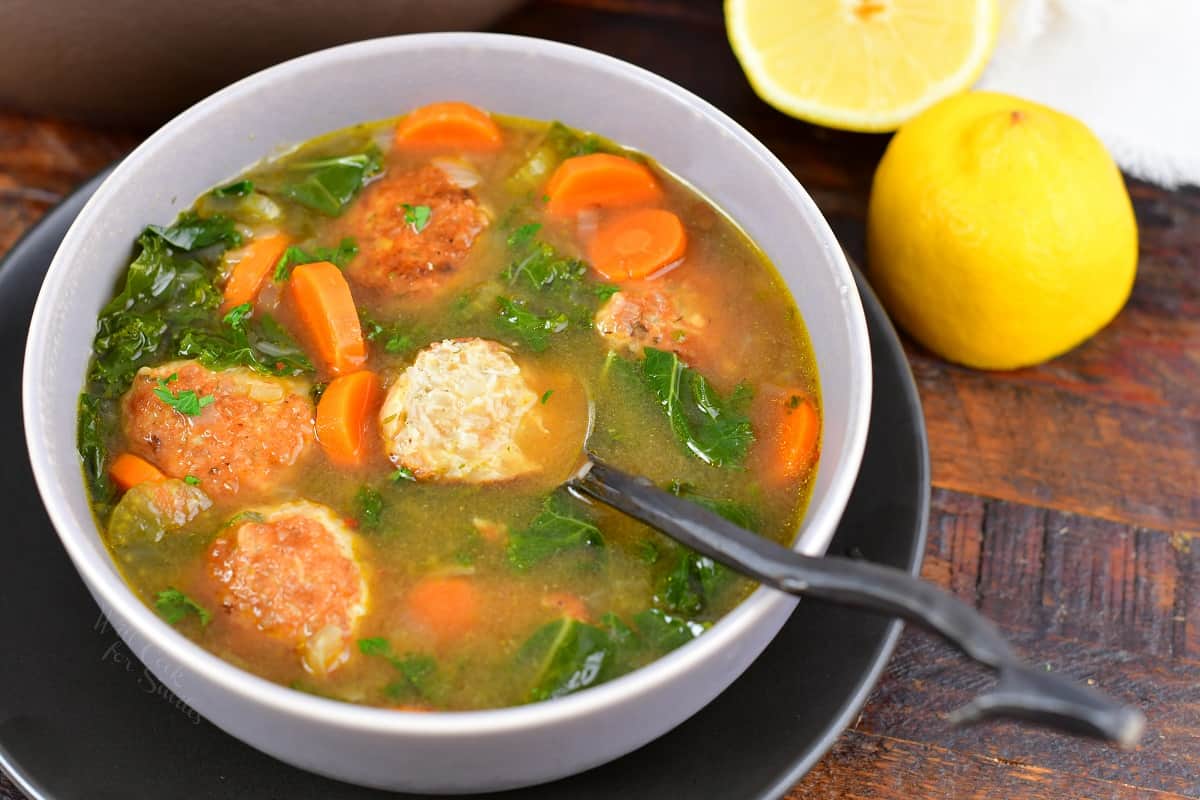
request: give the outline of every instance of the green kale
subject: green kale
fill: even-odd
[[[657,609],[649,609],[634,616],[634,622],[644,642],[660,654],[676,649],[702,634],[708,626],[668,615]]]
[[[217,244],[221,244],[226,247],[236,247],[241,243],[242,238],[231,219],[220,215],[204,218],[200,217],[194,212],[189,211],[181,215],[172,226],[165,227],[154,225],[147,226],[147,234],[159,237],[174,248],[184,252],[197,250]]]
[[[562,492],[557,492],[545,498],[541,511],[526,528],[512,531],[507,548],[507,557],[511,565],[518,570],[524,570],[546,559],[565,551],[581,549],[595,553],[604,548],[604,541],[599,530],[593,522],[581,514],[582,508]]]
[[[169,623],[173,625],[181,621],[190,614],[196,615],[199,619],[202,626],[207,626],[211,621],[211,615],[209,611],[179,590],[171,586],[156,595],[155,606],[160,615]]]
[[[542,315],[529,309],[525,302],[502,296],[497,298],[498,310],[496,321],[498,327],[501,331],[522,342],[535,352],[542,352],[548,347],[551,334],[560,333],[568,329],[569,321],[566,315],[560,312],[552,312]]]
[[[289,246],[276,264],[273,276],[274,281],[278,282],[286,280],[290,276],[290,272],[293,267],[301,264],[325,261],[332,263],[341,269],[345,268],[358,252],[358,247],[355,239],[351,237],[345,237],[340,242],[338,246],[333,248],[325,247],[318,247],[309,252],[297,246]]]
[[[146,233],[138,238],[139,252],[128,268],[123,288],[101,311],[93,344],[94,357],[89,376],[93,394],[106,398],[117,398],[127,389],[138,369],[161,360],[175,349],[179,330],[191,324],[205,324],[221,301],[221,292],[214,286],[212,273],[197,261],[176,255],[162,237]],[[168,337],[170,327],[175,331]]]
[[[530,688],[527,693],[527,701],[534,702],[564,696],[603,682],[616,674],[613,642],[606,630],[565,617],[549,623],[536,630],[519,650],[516,659],[518,670],[530,676]]]
[[[111,496],[112,489],[106,469],[108,429],[115,414],[114,401],[84,393],[80,395],[77,437],[77,448],[82,460],[84,470],[93,498],[98,501],[107,501]]]
[[[360,527],[364,529],[377,529],[380,525],[385,504],[382,495],[376,490],[369,486],[362,486],[356,495],[355,500],[358,511],[357,517]]]
[[[306,173],[299,180],[285,184],[283,191],[284,195],[309,208],[331,217],[339,216],[363,185],[367,178],[380,172],[382,157],[377,148],[372,147],[368,152],[297,163],[289,166],[289,171]]]
[[[360,312],[360,320],[364,338],[370,342],[382,342],[385,352],[392,354],[403,354],[412,350],[417,346],[418,333],[400,321],[386,325],[379,322],[365,312]]]
[[[191,329],[184,332],[176,349],[177,356],[194,358],[207,367],[218,370],[236,366],[244,366],[267,375],[297,375],[312,372],[314,368],[310,359],[283,328],[269,315],[256,316],[249,303],[231,309],[223,318],[224,329],[219,331]]]
[[[218,198],[237,197],[244,197],[254,191],[254,182],[244,179],[212,190],[211,195]]]
[[[698,615],[709,607],[714,597],[728,582],[730,575],[727,569],[710,558],[685,549],[679,556],[673,569],[666,575],[657,598],[668,611],[690,617]]]
[[[746,390],[737,391],[730,402],[723,402],[701,374],[684,364],[675,353],[646,347],[642,368],[643,376],[665,411],[676,438],[688,453],[711,466],[740,466],[754,437],[749,418],[741,411],[745,401]]]
[[[434,692],[438,669],[436,660],[430,656],[418,653],[411,653],[401,656],[394,654],[389,641],[383,637],[372,637],[358,640],[358,649],[364,655],[386,659],[400,674],[400,679],[387,685],[384,690],[392,699],[399,700],[418,698],[428,698]]]

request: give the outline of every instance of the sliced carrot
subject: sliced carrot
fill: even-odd
[[[591,622],[591,615],[587,606],[581,598],[569,592],[553,592],[542,596],[542,605],[555,611],[563,616],[583,622]]]
[[[418,622],[428,628],[443,642],[460,638],[474,628],[479,622],[481,600],[477,589],[470,580],[464,577],[441,577],[423,579],[407,592],[406,603],[409,614]]]
[[[494,150],[500,148],[503,142],[502,132],[499,127],[486,112],[464,102],[442,102],[429,105],[413,110],[399,122],[395,130],[394,141],[397,147],[417,149],[440,148],[466,150]]]
[[[624,157],[603,153],[594,153],[567,159],[558,166],[546,186],[545,192],[548,197],[547,210],[552,214],[571,215],[588,206],[623,207],[649,204],[661,198],[661,188],[651,171],[643,165]]]
[[[589,259],[593,268],[608,280],[615,281],[644,278],[681,259],[685,253],[687,238],[683,224],[677,215],[663,209],[645,208],[622,213],[600,225],[588,248]]]
[[[786,483],[800,478],[815,462],[819,444],[820,426],[819,414],[813,401],[804,391],[799,389],[787,391],[770,391],[765,398],[768,407],[764,413],[767,419],[767,432],[763,438],[772,443],[766,453],[765,473],[776,483]]]
[[[366,358],[366,350],[358,315],[349,286],[340,270],[330,262],[315,262],[294,267],[289,281],[295,309],[308,341],[316,350],[321,361],[335,375],[350,373],[362,366]]]
[[[316,436],[329,460],[336,465],[350,467],[362,465],[367,457],[372,418],[377,411],[382,397],[382,385],[376,373],[364,370],[339,377],[330,382],[321,397],[316,414]]]
[[[283,233],[254,239],[244,247],[225,256],[234,263],[224,287],[224,298],[221,308],[223,314],[235,307],[255,300],[264,280],[271,273],[289,245],[289,239]]]
[[[122,453],[115,458],[109,468],[109,475],[121,490],[125,491],[141,483],[158,480],[162,480],[166,477],[157,467],[140,457],[131,453]]]

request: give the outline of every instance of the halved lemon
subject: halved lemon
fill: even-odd
[[[886,131],[894,129],[932,104],[973,84],[993,51],[997,26],[996,0],[725,0],[726,27],[732,47],[756,92],[767,102],[787,114],[826,126],[858,131]]]

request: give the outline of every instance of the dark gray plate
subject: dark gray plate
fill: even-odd
[[[160,686],[106,623],[64,553],[40,503],[25,456],[19,399],[20,367],[32,305],[50,259],[73,219],[103,178],[101,174],[68,198],[16,245],[0,267],[0,374],[7,389],[0,394],[0,439],[11,449],[0,463],[0,486],[5,487],[4,555],[0,562],[0,643],[4,666],[0,689],[0,764],[29,795],[50,798],[325,798],[380,798],[388,795],[317,777],[277,762],[216,729]],[[900,623],[815,602],[803,602],[764,654],[717,700],[666,736],[617,761],[560,782],[504,794],[504,800],[570,798],[778,797],[821,757],[861,707],[895,645]],[[856,275],[866,308],[874,358],[874,399],[870,434],[861,473],[829,552],[855,555],[915,572],[923,552],[929,500],[928,452],[919,398],[896,334],[861,276]]]

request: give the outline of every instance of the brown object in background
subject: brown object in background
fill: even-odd
[[[404,33],[482,28],[519,4],[520,0],[339,0],[335,3],[316,0],[210,0],[204,4],[121,0],[78,2],[74,0],[6,0],[0,13],[0,109],[71,118],[124,128],[155,126],[214,91],[249,74],[292,57],[353,41]]]

